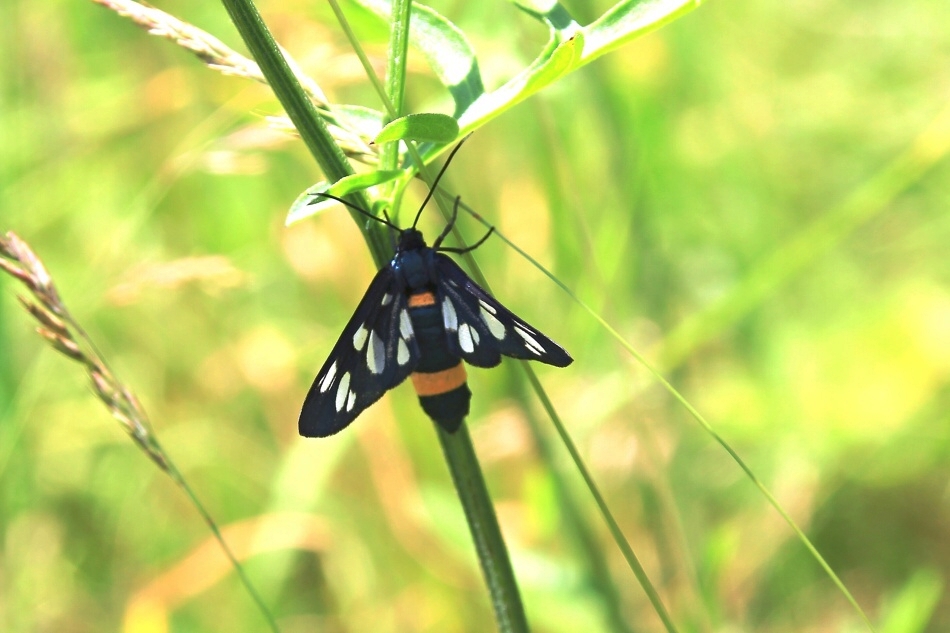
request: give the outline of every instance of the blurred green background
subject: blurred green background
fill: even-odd
[[[475,133],[447,174],[451,188],[555,273],[654,361],[739,453],[803,527],[884,633],[950,630],[946,580],[950,570],[950,213],[950,112],[950,5],[941,0],[764,3],[734,0],[708,3],[685,18],[584,68]],[[493,631],[492,613],[435,434],[408,387],[399,387],[338,437],[304,441],[295,434],[298,405],[375,271],[353,221],[339,209],[285,229],[283,218],[295,196],[321,177],[299,142],[267,127],[264,116],[280,112],[266,88],[210,71],[189,54],[86,0],[0,2],[0,230],[14,230],[42,256],[72,311],[143,401],[166,448],[225,531],[286,632]],[[262,631],[266,627],[183,494],[135,448],[92,395],[79,369],[46,347],[15,300],[19,287],[3,277],[0,296],[0,630],[73,632]],[[857,615],[734,462],[585,312],[500,241],[491,239],[476,254],[500,301],[566,347],[577,360],[568,370],[537,369],[630,540],[683,631],[861,631]],[[470,420],[535,632],[609,631],[598,596],[584,580],[584,562],[566,539],[560,505],[524,424],[540,412],[513,365],[468,372],[475,397]],[[271,0],[260,5],[273,31],[335,102],[379,105],[324,3]],[[544,28],[509,3],[432,2],[471,38],[489,89],[527,65],[545,41]],[[631,631],[660,631],[660,625],[574,476],[572,483],[606,553]],[[170,0],[160,6],[243,50],[220,4]],[[450,103],[419,56],[411,57],[410,110],[450,111]],[[344,5],[379,69],[383,68],[386,30],[361,10]],[[565,3],[585,23],[610,4]],[[423,228],[433,236],[441,223],[431,211]]]

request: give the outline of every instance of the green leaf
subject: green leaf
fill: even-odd
[[[583,32],[578,32],[572,37],[560,43],[554,50],[549,58],[531,72],[526,79],[521,91],[523,98],[540,90],[574,69],[580,60],[585,44],[585,37]]]
[[[624,0],[615,5],[594,22],[577,30],[569,39],[563,41],[563,35],[570,32],[557,4],[548,0],[517,0],[523,9],[547,22],[554,33],[540,55],[529,67],[496,90],[481,97],[457,117],[463,134],[479,127],[568,73],[639,36],[656,29],[680,17],[699,5],[699,0]]]
[[[659,28],[699,6],[701,0],[624,0],[615,5],[594,22],[584,27],[587,43],[583,52],[583,62],[586,63],[648,32]]]
[[[289,226],[295,223],[318,213],[338,203],[332,200],[326,200],[313,204],[316,199],[315,194],[327,191],[329,183],[322,181],[313,185],[299,195],[292,204],[285,219],[285,226]]]
[[[553,37],[537,60],[527,69],[494,92],[486,94],[469,108],[459,119],[459,124],[463,132],[471,131],[549,85],[575,68],[580,62],[585,40],[582,29],[572,37],[559,43],[557,36]]]
[[[411,140],[444,144],[454,141],[459,135],[459,124],[452,116],[436,113],[418,113],[398,118],[388,123],[376,137],[373,142],[380,143],[401,140]]]
[[[323,191],[315,191],[312,193],[328,193],[339,197],[343,197],[353,192],[363,190],[369,187],[391,181],[398,178],[405,173],[400,170],[378,170],[370,172],[348,176],[338,181],[328,188]]]
[[[348,128],[355,131],[365,138],[373,138],[382,130],[384,117],[382,112],[358,105],[336,104],[332,106],[332,113]]]
[[[406,174],[402,170],[378,170],[365,173],[351,175],[341,179],[331,185],[325,181],[321,181],[311,186],[297,197],[288,212],[285,222],[285,227],[339,204],[336,200],[320,198],[319,194],[326,193],[339,197],[343,197],[362,190],[397,179]]]
[[[447,87],[455,103],[455,115],[461,113],[485,92],[477,62],[473,49],[462,31],[450,21],[429,7],[413,2],[411,13],[410,44],[422,53],[441,83]],[[391,16],[391,3],[387,0],[356,0],[356,2],[388,22]]]

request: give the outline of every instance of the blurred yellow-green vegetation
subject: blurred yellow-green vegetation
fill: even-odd
[[[883,633],[950,631],[946,578],[950,571],[950,333],[950,6],[940,0],[765,3],[719,0],[586,66],[476,132],[447,173],[448,186],[555,274],[651,359],[743,458],[805,530]],[[87,0],[0,2],[0,230],[15,230],[43,258],[70,309],[146,406],[165,447],[219,524],[286,632],[493,631],[493,615],[435,433],[408,387],[399,387],[331,440],[302,440],[295,429],[301,399],[375,272],[352,218],[339,208],[286,228],[283,219],[294,198],[321,177],[300,141],[268,127],[265,117],[280,112],[267,87],[211,71],[186,52]],[[21,288],[5,276],[0,297],[0,630],[76,632],[263,631],[266,625],[186,496],[133,445],[92,394],[81,371],[43,344],[14,298]],[[566,347],[577,361],[566,370],[537,369],[619,521],[682,631],[864,631],[860,618],[733,460],[584,310],[502,242],[492,238],[476,254],[500,301]],[[529,417],[551,430],[514,364],[469,372],[474,398],[470,426],[509,546],[533,631],[612,631],[570,540],[552,483],[526,428]],[[260,6],[275,35],[335,102],[380,106],[351,50],[324,3],[270,0]],[[467,33],[490,90],[526,65],[545,42],[544,28],[507,2],[431,2]],[[660,624],[571,469],[567,471],[604,552],[631,631],[660,631]],[[160,7],[244,50],[220,3],[169,0]],[[419,55],[410,55],[409,110],[450,112],[452,105]],[[384,67],[386,29],[366,11],[343,5],[375,64]],[[565,2],[582,23],[610,4]],[[422,228],[433,237],[442,221],[430,210]],[[414,188],[405,203],[414,209],[425,190]],[[479,225],[462,220],[469,237],[481,235]]]

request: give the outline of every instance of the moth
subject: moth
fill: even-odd
[[[468,388],[464,362],[477,367],[489,368],[499,365],[502,355],[564,367],[574,360],[563,348],[506,308],[479,286],[445,253],[463,254],[479,246],[491,235],[493,228],[467,249],[441,246],[457,218],[460,198],[456,196],[452,218],[430,248],[415,225],[449,163],[461,144],[454,148],[417,213],[411,228],[400,229],[390,222],[331,195],[320,193],[383,223],[399,233],[393,259],[377,273],[308,392],[299,417],[299,433],[307,437],[327,437],[342,430],[386,392],[410,377],[423,410],[447,432],[455,432],[469,412],[471,393]]]

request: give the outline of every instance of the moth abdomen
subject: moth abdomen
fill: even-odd
[[[464,363],[450,352],[447,344],[442,309],[431,292],[411,294],[408,304],[414,332],[422,353],[417,366],[411,378],[421,405],[426,414],[450,433],[456,431],[469,412],[471,396],[467,383]]]

